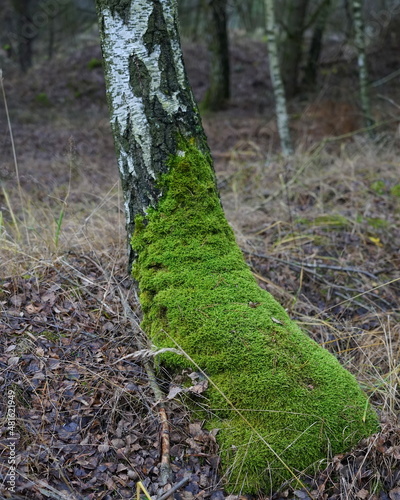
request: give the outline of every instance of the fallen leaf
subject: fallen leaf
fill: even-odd
[[[10,357],[7,362],[8,366],[13,366],[17,365],[20,359],[20,357]]]
[[[109,451],[110,447],[107,443],[102,443],[104,444],[99,445],[97,448],[100,453],[107,453]]]
[[[184,392],[185,392],[184,388],[175,385],[171,385],[169,392],[167,396],[167,399],[172,399],[176,397],[179,393]]]
[[[14,295],[9,299],[11,303],[12,304],[16,307],[20,307],[25,299],[26,298],[24,294],[16,294],[18,295]]]
[[[381,242],[379,237],[374,237],[370,236],[369,235],[368,240],[374,244],[379,247],[383,247],[383,244]]]
[[[189,392],[190,391],[196,394],[200,394],[204,392],[208,387],[208,380],[204,380],[189,388]]]
[[[57,297],[53,292],[49,292],[51,293],[44,294],[41,298],[43,302],[47,303],[51,306],[53,306],[56,301]]]
[[[194,437],[196,437],[202,434],[203,430],[202,432],[201,424],[199,423],[192,423],[190,424],[189,425],[189,430],[190,434]]]
[[[385,454],[394,458],[397,460],[400,460],[400,446],[390,446],[385,452]]]
[[[389,492],[389,496],[391,500],[400,500],[400,487],[395,487]]]
[[[28,313],[31,314],[36,314],[40,312],[43,308],[43,306],[42,305],[36,306],[32,305],[34,304],[28,304],[25,308]]]

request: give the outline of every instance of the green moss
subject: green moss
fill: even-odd
[[[400,198],[400,184],[396,184],[391,188],[390,193],[392,196]]]
[[[344,451],[377,428],[376,417],[353,376],[343,368],[334,357],[304,334],[271,295],[258,286],[235,241],[233,233],[225,218],[215,185],[213,172],[208,158],[202,155],[192,144],[183,143],[179,146],[183,153],[170,160],[170,172],[163,177],[160,183],[162,194],[158,207],[150,210],[146,218],[137,218],[132,246],[139,257],[134,266],[133,273],[139,283],[144,314],[143,326],[157,346],[174,346],[171,336],[211,378],[234,406],[243,411],[247,424],[213,386],[207,392],[212,417],[207,426],[220,428],[218,440],[222,450],[222,465],[229,478],[228,491],[254,493],[276,487],[291,475],[275,453],[296,473],[331,454]],[[189,365],[185,356],[169,353],[162,360],[174,369]]]
[[[385,193],[386,191],[386,186],[384,181],[382,180],[376,180],[378,181],[374,181],[370,186],[371,190],[375,192],[376,194],[381,195]]]
[[[41,92],[35,96],[35,101],[39,104],[43,106],[50,106],[51,103],[49,98],[47,94],[45,92]]]
[[[61,332],[53,331],[46,330],[40,333],[40,335],[44,337],[48,340],[54,343],[58,342],[60,339],[65,337],[65,334],[59,333]]]
[[[339,214],[329,214],[325,215],[322,215],[315,218],[312,225],[328,228],[340,229],[348,227],[350,225],[350,221],[345,217]]]
[[[88,69],[93,70],[97,68],[102,67],[102,60],[97,58],[92,58],[87,64]]]
[[[377,229],[382,228],[387,228],[391,225],[390,224],[387,220],[380,218],[366,218],[368,225],[369,225]]]

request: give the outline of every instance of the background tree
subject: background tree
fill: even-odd
[[[77,35],[92,27],[96,19],[96,13],[93,3],[89,0],[46,0],[42,1],[36,0],[9,0],[6,11],[6,19],[0,17],[0,24],[2,28],[0,35],[1,43],[10,48],[11,53],[15,54],[15,58],[23,72],[27,71],[36,60],[51,59],[56,51],[64,50],[73,43]]]
[[[361,108],[365,124],[368,127],[372,126],[374,122],[373,123],[369,94],[369,87],[367,63],[366,53],[364,25],[362,11],[362,7],[363,3],[362,0],[351,0],[355,42],[358,57],[357,58],[359,75],[360,95]]]
[[[22,71],[25,72],[32,66],[33,56],[33,42],[37,35],[37,31],[33,27],[32,18],[34,1],[30,0],[12,0],[12,4],[15,16],[15,37],[17,41],[17,52],[19,64]]]
[[[279,58],[277,38],[277,25],[275,21],[275,15],[274,0],[266,0],[265,3],[266,18],[267,38],[269,61],[270,75],[274,92],[275,104],[277,119],[278,131],[280,139],[282,151],[285,157],[293,153],[289,127],[289,120],[287,110],[284,84],[282,79]]]
[[[203,103],[204,108],[208,109],[217,110],[223,108],[230,96],[230,75],[229,48],[227,24],[227,0],[209,0],[210,29],[209,38],[209,48],[211,56],[210,84]]]
[[[299,76],[299,70],[303,52],[303,37],[305,29],[307,11],[309,0],[292,0],[286,3],[285,16],[284,14],[283,25],[285,36],[280,50],[281,62],[281,69],[286,95],[288,98],[292,97],[298,92]]]
[[[309,47],[307,62],[304,72],[304,79],[303,81],[305,85],[314,86],[317,81],[317,74],[318,66],[323,46],[323,37],[329,16],[330,15],[332,0],[324,0],[317,14],[314,28]]]
[[[196,104],[186,77],[179,40],[175,2],[169,0],[131,1],[98,0],[97,4],[112,127],[123,188],[130,240],[135,257],[133,274],[138,282],[144,317],[142,326],[156,345],[179,348],[182,354],[168,353],[161,358],[171,368],[194,367],[205,372],[210,378],[208,426],[219,428],[218,438],[221,448],[222,463],[228,478],[228,490],[254,493],[277,485],[331,453],[342,451],[376,429],[376,417],[352,375],[341,367],[336,359],[304,334],[269,293],[259,288],[235,241],[233,233],[225,218],[217,191],[212,163]]]

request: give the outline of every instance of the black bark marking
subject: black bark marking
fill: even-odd
[[[148,71],[143,61],[138,58],[134,53],[129,58],[129,66],[130,84],[133,92],[136,97],[141,97],[148,98],[150,90],[150,76]]]
[[[98,8],[102,10],[106,8],[110,9],[113,16],[115,16],[116,11],[125,24],[127,23],[130,13],[130,7],[133,1],[129,0],[97,0]]]

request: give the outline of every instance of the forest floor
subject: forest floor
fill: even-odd
[[[115,157],[109,125],[98,44],[92,43],[34,67],[27,76],[20,76],[13,67],[3,69],[18,164],[16,168],[2,100],[0,110],[0,166],[3,191],[0,195],[1,308],[0,329],[0,498],[60,499],[77,500],[136,498],[136,482],[140,480],[154,499],[160,494],[160,417],[145,367],[147,341],[140,329],[140,311],[135,288],[127,272],[124,218]],[[307,500],[311,498],[329,499],[400,500],[399,360],[400,356],[400,167],[398,133],[400,97],[396,78],[374,88],[374,113],[378,126],[372,139],[362,129],[356,95],[357,77],[352,53],[333,45],[325,55],[318,92],[306,92],[289,104],[296,152],[288,161],[279,156],[265,44],[237,35],[232,50],[232,100],[224,111],[204,115],[204,124],[215,161],[218,183],[227,217],[260,286],[270,291],[309,335],[332,352],[357,377],[380,416],[383,429],[347,454],[328,458],[318,472],[309,471],[302,477],[304,487],[291,483],[265,498]],[[194,372],[172,376],[160,369],[157,374],[171,424],[171,464],[174,484],[187,477],[187,482],[175,495],[176,500],[224,500],[224,478],[219,476],[216,431],[204,430],[203,423],[192,420],[186,397],[206,398],[205,387]],[[185,50],[188,72],[197,97],[201,100],[207,85],[207,53],[204,47],[188,43]],[[398,47],[386,47],[384,55],[379,47],[370,55],[372,78],[375,83],[398,67]],[[16,439],[16,492],[8,488],[11,429]],[[15,409],[15,429],[7,420],[7,411]]]

